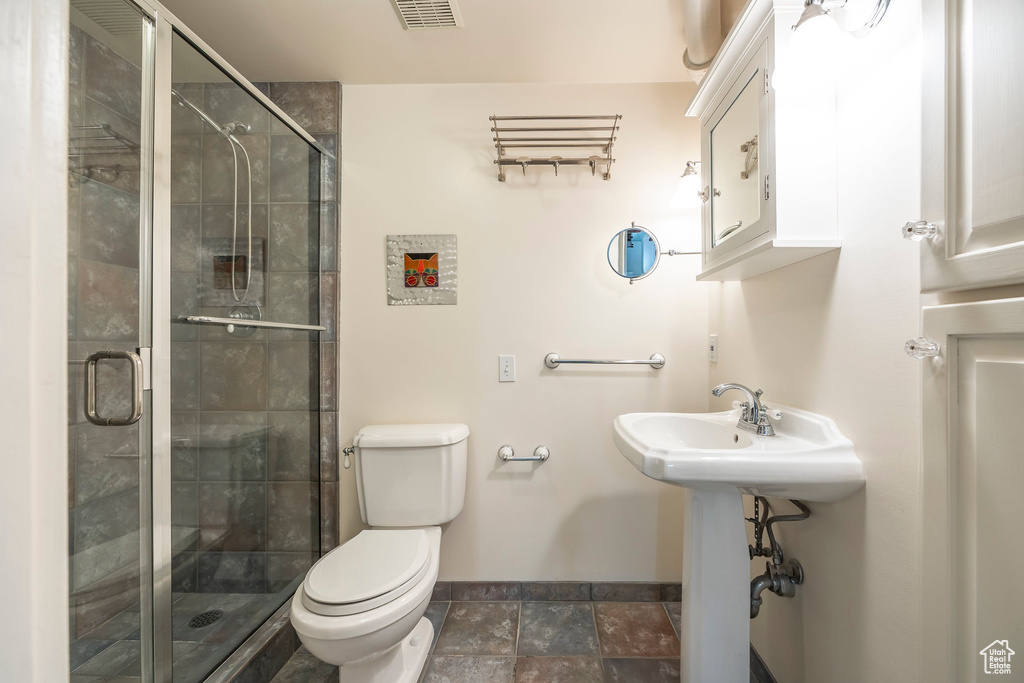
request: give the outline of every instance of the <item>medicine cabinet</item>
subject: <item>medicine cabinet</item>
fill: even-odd
[[[783,52],[804,4],[798,0],[752,0],[734,26],[699,87],[686,115],[699,117],[701,125],[702,221],[703,244],[701,280],[743,280],[839,248],[837,213],[836,128],[835,83],[794,83],[777,92],[772,78],[777,59]]]

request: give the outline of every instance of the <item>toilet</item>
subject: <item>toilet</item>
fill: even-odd
[[[435,630],[424,616],[438,575],[441,530],[439,526],[454,519],[463,509],[466,485],[468,425],[460,424],[422,424],[418,425],[375,425],[363,427],[353,439],[358,499],[362,521],[371,527],[324,556],[311,568],[292,599],[290,620],[304,646],[319,659],[340,666],[340,683],[415,683],[423,669]]]

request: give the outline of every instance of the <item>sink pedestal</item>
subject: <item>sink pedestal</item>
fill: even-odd
[[[750,566],[741,495],[737,489],[726,486],[721,490],[687,489],[683,554],[681,642],[682,683],[741,683],[749,680],[749,606]]]

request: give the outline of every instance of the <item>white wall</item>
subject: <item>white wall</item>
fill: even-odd
[[[10,618],[0,621],[0,679],[30,683],[55,683],[68,679],[67,463],[66,404],[66,266],[67,42],[68,31],[67,2],[62,0],[8,0],[0,4],[0,87],[6,96],[0,110],[0,200],[5,210],[0,230],[0,340],[0,429],[5,436],[0,451],[0,520],[0,597]]]
[[[918,680],[920,616],[919,365],[903,354],[903,343],[919,333],[919,287],[918,246],[900,238],[899,227],[919,214],[920,153],[920,2],[892,3],[882,25],[858,43],[839,85],[839,221],[843,249],[742,283],[724,283],[711,289],[710,331],[720,333],[720,363],[711,365],[710,382],[736,381],[765,390],[765,400],[789,404],[832,416],[854,443],[865,468],[867,488],[843,503],[812,505],[813,516],[807,522],[780,526],[784,549],[802,562],[808,578],[793,601],[767,595],[760,616],[752,622],[752,641],[779,680],[789,683],[911,681]],[[713,400],[712,408],[727,408],[726,400]],[[755,573],[763,572],[763,562],[751,564]]]
[[[616,450],[609,436],[614,415],[630,411],[703,410],[707,407],[707,285],[694,282],[699,256],[665,258],[653,276],[632,286],[609,271],[605,251],[610,238],[633,220],[656,231],[664,249],[699,249],[698,214],[668,208],[685,160],[699,157],[698,125],[682,116],[694,87],[682,84],[584,85],[345,86],[343,92],[341,395],[341,437],[345,443],[365,423],[461,421],[471,426],[468,492],[464,512],[447,528],[442,545],[442,580],[680,580],[683,491],[644,478]],[[488,115],[623,113],[611,182],[590,176],[589,169],[563,167],[557,179],[550,169],[509,170],[508,183],[498,183]],[[459,302],[456,306],[387,307],[385,292],[385,234],[457,233]],[[588,367],[545,370],[542,360],[551,351],[566,357],[645,358],[657,351],[668,358],[664,370]],[[353,470],[342,472],[342,537],[360,528]],[[499,464],[495,452],[507,442],[522,456],[544,443],[553,454],[545,465]],[[497,383],[497,355],[516,354],[517,382]]]

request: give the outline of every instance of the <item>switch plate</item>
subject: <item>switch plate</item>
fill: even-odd
[[[717,363],[718,362],[719,344],[717,334],[711,334],[709,337],[709,343],[708,347],[709,355],[709,361]]]
[[[499,382],[515,382],[515,355],[499,355]]]

